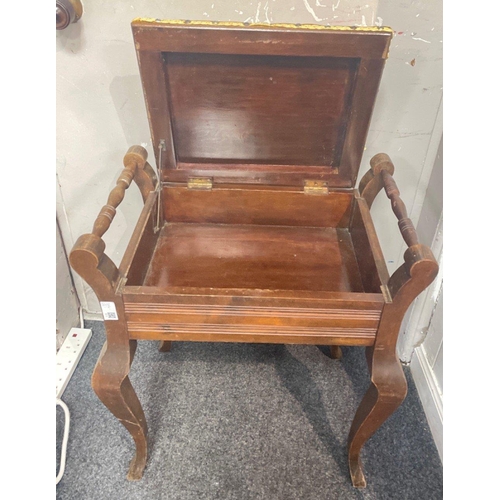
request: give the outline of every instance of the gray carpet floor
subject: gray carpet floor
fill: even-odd
[[[369,381],[363,348],[343,348],[343,360],[331,360],[316,346],[236,344],[175,343],[170,353],[159,353],[157,342],[139,342],[130,377],[143,406],[148,421],[150,453],[143,480],[128,483],[126,474],[133,451],[132,439],[122,426],[97,399],[90,386],[90,376],[105,338],[102,322],[86,322],[93,336],[62,398],[71,411],[71,424],[65,473],[57,488],[57,499],[134,499],[197,500],[214,499],[315,500],[338,499],[441,499],[443,494],[442,466],[408,369],[409,395],[399,409],[365,445],[363,459],[368,486],[365,490],[355,490],[351,485],[347,466],[346,445],[350,424]],[[63,411],[57,408],[58,461],[63,427]]]

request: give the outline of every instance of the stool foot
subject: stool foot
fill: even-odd
[[[159,351],[162,352],[169,352],[171,351],[172,343],[171,341],[160,341],[159,346]]]

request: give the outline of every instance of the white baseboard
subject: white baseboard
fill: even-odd
[[[417,347],[414,352],[410,366],[412,375],[426,415],[428,423],[442,462],[443,460],[443,399],[435,378],[431,367],[427,359],[425,351],[422,347]]]
[[[91,321],[104,321],[103,316],[101,312],[89,312],[85,311],[83,315],[84,317],[84,319]]]

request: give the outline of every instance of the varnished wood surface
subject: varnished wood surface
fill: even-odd
[[[142,284],[149,265],[150,260],[157,242],[158,233],[154,233],[154,220],[156,212],[157,192],[151,192],[146,201],[124,255],[119,268],[121,275],[127,278],[128,284]]]
[[[398,225],[404,240],[409,247],[416,245],[419,243],[417,234],[413,224],[407,213],[406,205],[401,199],[399,190],[392,176],[384,169],[381,173],[385,191],[388,197],[391,201],[391,205],[394,213],[398,219]]]
[[[217,187],[210,191],[188,189],[184,186],[168,185],[163,189],[162,196],[164,203],[164,219],[170,222],[217,223],[222,224],[254,224],[344,228],[348,226],[353,200],[353,192],[334,192],[323,196],[305,195],[302,190],[278,189],[267,189],[263,187]]]
[[[298,26],[291,29],[265,25],[232,27],[217,24],[200,26],[196,26],[196,22],[172,25],[160,22],[135,20],[131,24],[137,51],[213,53],[264,55],[286,55],[348,57],[379,59],[386,59],[392,34],[386,31],[373,29],[369,31],[354,27],[348,30],[344,27],[340,30],[314,30],[302,29]]]
[[[268,27],[234,29],[209,25],[198,27],[191,23],[171,25],[163,23],[137,21],[132,24],[156,159],[160,161],[157,147],[162,139],[167,147],[161,159],[162,180],[166,182],[186,182],[189,177],[205,175],[213,178],[214,184],[225,183],[288,186],[301,186],[306,178],[327,181],[333,187],[354,187],[377,91],[392,33],[381,30],[296,30]]]
[[[261,325],[217,324],[202,323],[195,325],[188,323],[149,324],[140,323],[130,323],[128,328],[132,339],[143,340],[210,342],[266,343],[313,345],[329,345],[372,346],[375,340],[376,330],[364,329],[329,327],[316,328],[310,327],[290,327],[278,325],[274,326]]]
[[[234,225],[190,224],[166,224],[162,230],[144,284],[148,286],[180,286],[226,288],[248,288],[362,292],[363,289],[349,233],[345,229]]]
[[[374,105],[386,60],[368,59],[363,59],[360,63],[353,93],[351,108],[351,117],[347,125],[345,140],[340,166],[340,172],[343,178],[350,181],[348,185],[354,187],[356,182],[367,136]]]
[[[112,302],[116,308],[117,319],[105,321],[106,333],[106,340],[92,376],[92,386],[98,397],[110,411],[126,428],[135,441],[135,455],[130,464],[127,479],[134,480],[140,479],[146,464],[147,454],[147,428],[145,416],[140,403],[128,377],[137,342],[129,338],[122,297],[117,291],[131,260],[137,253],[136,241],[140,249],[143,240],[149,211],[155,200],[154,191],[157,179],[147,161],[147,151],[142,146],[131,146],[124,158],[125,168],[119,177],[116,186],[110,194],[107,205],[101,211],[94,224],[93,233],[80,236],[76,242],[70,254],[69,259],[72,268],[91,286],[100,302]],[[130,248],[119,270],[104,252],[105,244],[101,237],[108,228],[121,201],[132,179],[137,183],[146,206],[136,227]]]
[[[417,244],[408,248],[404,255],[404,264],[399,267],[389,279],[388,288],[392,301],[384,305],[374,347],[367,349],[367,359],[371,377],[371,383],[355,415],[348,438],[349,462],[352,482],[355,487],[364,488],[366,483],[360,457],[362,446],[398,407],[405,398],[407,390],[407,382],[396,351],[396,345],[400,328],[404,315],[415,298],[432,283],[438,272],[438,265],[430,249],[423,245]]]
[[[143,90],[151,133],[152,145],[156,160],[156,164],[159,165],[160,161],[158,148],[161,140],[165,140],[165,151],[162,152],[161,167],[171,169],[176,168],[176,154],[174,138],[172,132],[172,126],[167,89],[168,89],[168,84],[165,72],[163,53],[156,51],[137,51],[137,57],[140,71]]]
[[[120,174],[116,182],[116,186],[111,191],[108,197],[107,204],[103,206],[94,223],[92,233],[100,238],[109,229],[110,225],[113,220],[116,213],[116,209],[123,200],[126,191],[135,177],[137,170],[143,170],[145,166],[147,157],[147,152],[142,146],[132,146],[124,157],[124,163],[125,167]],[[154,188],[150,179],[150,191]],[[142,181],[142,187],[145,188],[144,183]]]
[[[384,301],[381,294],[372,294],[337,292],[299,292],[295,291],[216,289],[134,287],[126,286],[123,293],[128,329],[131,338],[154,340],[269,343],[283,343],[337,345],[373,345]]]
[[[342,357],[342,351],[340,346],[336,345],[331,345],[330,348],[330,357],[333,359],[341,359]]]
[[[391,202],[391,207],[398,220],[398,224],[403,238],[409,247],[419,244],[418,236],[412,221],[408,216],[406,206],[400,196],[400,193],[393,176],[395,169],[391,159],[386,153],[379,153],[370,160],[370,169],[363,177],[360,182],[360,191],[369,208],[379,191],[383,188]]]
[[[170,341],[160,341],[159,347],[159,351],[162,352],[170,352],[172,347],[172,342]]]
[[[187,183],[188,179],[195,177],[210,177],[215,185],[226,184],[246,184],[256,186],[271,186],[302,187],[305,180],[321,180],[327,182],[332,188],[348,188],[352,186],[351,173],[347,167],[338,167],[293,165],[289,166],[269,164],[258,165],[254,164],[246,164],[244,169],[241,164],[201,163],[177,163],[175,169],[163,169],[162,178],[164,182],[181,183]]]
[[[240,163],[239,168],[245,171],[244,163],[286,165],[338,166],[341,157],[346,123],[349,115],[351,94],[358,63],[357,59],[311,58],[284,56],[253,56],[245,55],[168,53],[165,57],[178,162]]]
[[[383,255],[368,207],[364,199],[356,192],[355,200],[352,217],[349,229],[365,292],[377,293],[381,291],[381,286],[386,286],[389,279],[389,276]]]
[[[265,290],[257,289],[181,287],[129,286],[125,285],[122,290],[123,300],[132,303],[182,304],[196,307],[207,304],[224,306],[235,305],[244,305],[262,307],[310,308],[310,316],[317,313],[316,308],[326,308],[332,310],[342,310],[381,311],[385,302],[382,293],[308,291],[298,290]]]

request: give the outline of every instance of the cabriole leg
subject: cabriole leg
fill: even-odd
[[[418,244],[410,247],[405,253],[405,262],[390,278],[387,287],[392,300],[384,305],[374,346],[367,348],[366,355],[371,375],[371,384],[357,411],[352,424],[348,442],[349,466],[353,485],[358,488],[364,488],[366,484],[360,459],[361,450],[364,444],[399,406],[405,398],[407,391],[407,382],[400,362],[396,353],[396,344],[402,320],[411,302],[430,284],[437,274],[438,268],[436,261],[427,247]]]
[[[336,345],[331,345],[330,348],[330,355],[332,359],[341,359],[342,357],[342,351],[340,346]]]
[[[159,351],[162,352],[170,352],[172,346],[172,342],[170,341],[160,341],[159,346]]]
[[[372,372],[371,383],[358,408],[351,427],[348,442],[349,464],[352,483],[357,488],[367,487],[360,458],[361,449],[365,443],[381,426],[394,411],[398,408],[405,398],[407,391],[407,383],[400,363],[396,356],[389,356],[375,352],[372,359]],[[367,357],[369,360],[371,353],[367,353]]]
[[[105,343],[92,377],[92,386],[99,399],[124,426],[131,435],[134,440],[136,448],[136,453],[130,464],[129,471],[127,476],[128,480],[138,480],[142,477],[147,458],[147,427],[145,418],[142,408],[128,376],[135,343],[132,349],[127,349],[110,347]]]

